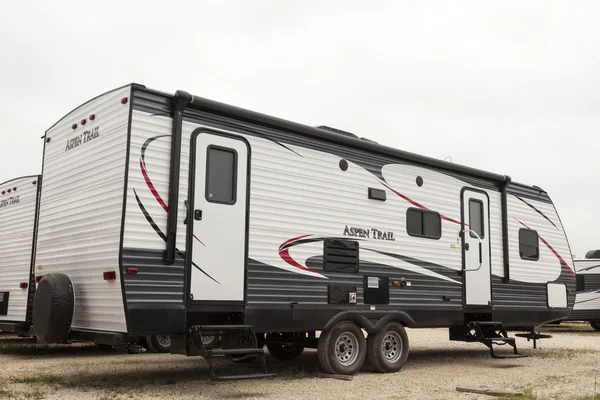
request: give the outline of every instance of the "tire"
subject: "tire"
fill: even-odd
[[[146,343],[149,350],[154,353],[169,353],[171,346],[171,340],[170,335],[158,335],[154,336],[146,336]]]
[[[380,330],[373,334],[369,334],[367,341],[367,358],[369,363],[377,372],[384,373],[390,373],[399,371],[405,364],[407,360],[409,352],[409,346],[408,337],[404,328],[400,323],[394,321],[387,324]]]
[[[40,343],[65,343],[68,339],[74,311],[74,292],[73,285],[70,279],[67,275],[59,273],[52,273],[44,276],[40,281],[36,289],[33,302],[32,319],[35,335]]]
[[[279,360],[291,360],[296,358],[301,355],[304,349],[304,346],[290,344],[272,343],[268,343],[266,346],[271,356]],[[266,336],[268,340],[282,340],[282,335],[275,333],[270,333]]]
[[[592,320],[588,322],[592,328],[597,331],[600,331],[600,320]]]
[[[348,321],[342,321],[323,332],[319,338],[318,345],[318,357],[320,365],[325,372],[333,374],[346,375],[352,375],[358,372],[364,363],[366,356],[366,341],[363,333],[361,329],[356,323]]]

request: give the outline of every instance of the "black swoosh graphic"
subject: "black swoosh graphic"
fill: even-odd
[[[600,296],[594,298],[581,301],[576,301],[575,304],[579,304],[600,299]],[[582,309],[581,311],[583,311]]]
[[[137,202],[143,214],[148,222],[161,239],[166,242],[167,239],[166,236],[160,229],[149,214],[143,205],[136,192],[134,188],[133,190],[134,194]],[[192,265],[209,278],[220,285],[220,282],[219,282],[208,274],[192,261]],[[184,255],[180,250],[176,249],[178,255],[184,259],[185,259]]]
[[[596,265],[594,266],[586,267],[576,272],[579,272],[588,271],[592,269],[599,268],[600,266],[600,265]]]
[[[520,197],[518,196],[514,196],[518,199],[527,205],[534,210],[548,221],[557,229],[558,229],[554,222],[553,222],[542,212],[534,206]]]
[[[453,278],[457,276],[458,271],[453,270],[444,266],[417,259],[410,257],[397,254],[380,251],[368,248],[363,249],[384,255],[401,260],[406,262],[426,269],[432,272],[437,273],[451,279],[456,284],[460,284],[462,283],[451,278]]]
[[[160,135],[158,136],[152,137],[146,140],[142,146],[141,151],[141,157],[144,168],[146,168],[145,159],[145,154],[147,147],[155,140],[164,137],[169,137],[172,135]]]

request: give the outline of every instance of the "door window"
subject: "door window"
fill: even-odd
[[[206,182],[206,199],[208,202],[232,205],[236,202],[237,161],[237,152],[233,149],[214,146],[208,146],[207,151]]]
[[[474,231],[482,240],[485,236],[484,227],[483,204],[482,200],[470,199],[469,202],[469,226],[470,230]],[[476,238],[477,236],[472,232],[470,232],[471,237]]]

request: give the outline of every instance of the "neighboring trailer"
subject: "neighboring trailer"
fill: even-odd
[[[502,333],[501,324],[531,326],[566,318],[574,303],[575,278],[569,246],[559,217],[547,193],[540,188],[511,182],[510,178],[382,146],[348,133],[301,125],[178,92],[173,96],[133,84],[108,92],[71,111],[46,132],[36,264],[40,275],[66,276],[74,292],[69,336],[135,336],[173,334],[175,352],[212,356],[205,346],[213,337],[229,337],[236,330],[249,332],[249,347],[257,347],[252,332],[266,333],[271,352],[286,358],[305,345],[319,345],[320,363],[329,372],[354,373],[367,355],[379,371],[399,370],[409,351],[404,327],[450,327],[453,340],[479,340],[489,345]],[[370,333],[366,344],[359,328]],[[317,330],[324,331],[319,340],[313,338]]]
[[[575,321],[588,321],[594,329],[600,331],[600,250],[590,250],[586,255],[584,259],[575,259],[574,264],[577,276],[576,298],[573,310],[568,320]]]
[[[40,177],[36,175],[17,178],[0,184],[0,331],[23,333],[28,332],[31,322],[31,312],[35,285],[33,269],[33,249],[40,182]]]

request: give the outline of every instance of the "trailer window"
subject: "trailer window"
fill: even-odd
[[[576,290],[577,292],[581,292],[585,290],[585,276],[580,274],[577,274],[576,277]]]
[[[481,240],[485,237],[484,227],[483,204],[482,200],[470,199],[469,202],[469,227],[471,231],[470,236],[476,239],[478,235]],[[473,233],[475,231],[476,235]]]
[[[539,259],[539,239],[537,231],[523,228],[519,230],[519,249],[521,258],[527,260],[533,260],[535,261]]]
[[[441,216],[437,213],[432,211],[413,208],[409,208],[407,211],[407,233],[411,236],[421,237],[433,239],[439,239],[441,236]]]
[[[236,151],[232,149],[214,146],[209,146],[207,150],[206,183],[206,189],[205,194],[207,202],[227,204],[231,205],[236,203],[236,189],[237,155]]]

